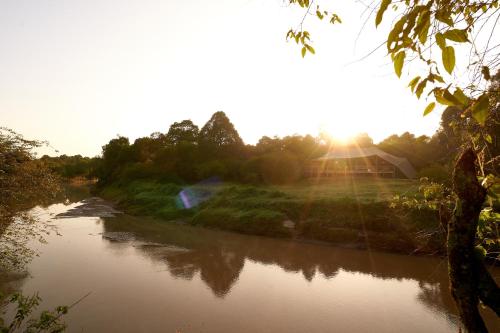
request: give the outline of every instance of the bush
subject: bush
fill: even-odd
[[[274,153],[268,154],[261,158],[260,163],[260,172],[265,183],[272,184],[289,184],[297,180],[300,175],[300,167],[297,158],[292,154],[284,152],[280,152],[278,153]]]
[[[198,212],[192,219],[192,224],[197,225],[201,225],[207,227],[216,228],[244,233],[257,235],[278,236],[285,236],[289,234],[288,230],[282,226],[282,222],[286,219],[286,216],[280,212],[267,209],[259,209],[241,210],[233,208],[207,208]]]
[[[222,161],[214,160],[204,163],[197,167],[197,175],[199,179],[204,179],[216,176],[225,179],[228,173],[228,170]]]
[[[424,178],[423,177],[427,178],[432,181],[440,183],[448,183],[450,180],[451,171],[446,167],[439,164],[433,164],[420,170],[419,175],[420,178]]]

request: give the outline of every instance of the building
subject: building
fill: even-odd
[[[305,176],[310,177],[325,177],[348,176],[371,176],[401,178],[407,178],[411,179],[416,177],[416,171],[406,158],[401,158],[387,153],[375,147],[338,147],[319,158],[310,161],[305,170]]]

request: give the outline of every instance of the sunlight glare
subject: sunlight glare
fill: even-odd
[[[337,116],[337,115],[327,121],[324,121],[321,125],[320,132],[327,136],[331,139],[336,142],[343,143],[347,143],[352,140],[355,136],[364,131],[361,127],[359,122],[354,119],[349,119],[354,117],[342,116]]]

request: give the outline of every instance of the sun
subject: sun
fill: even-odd
[[[359,124],[353,119],[345,119],[346,117],[342,117],[343,119],[338,119],[338,118],[323,122],[320,128],[320,133],[329,137],[332,141],[337,142],[342,144],[346,144],[353,140],[356,135],[363,131],[357,126]]]

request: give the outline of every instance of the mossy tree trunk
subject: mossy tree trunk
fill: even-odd
[[[481,260],[477,255],[475,249],[476,232],[480,213],[486,196],[486,191],[478,182],[475,163],[477,158],[473,150],[469,148],[460,155],[455,166],[453,176],[453,189],[457,196],[457,201],[448,228],[448,238],[447,242],[450,284],[452,295],[457,305],[461,320],[468,332],[488,332],[478,309],[479,299],[486,305],[490,307],[499,315],[500,292],[498,287]]]

